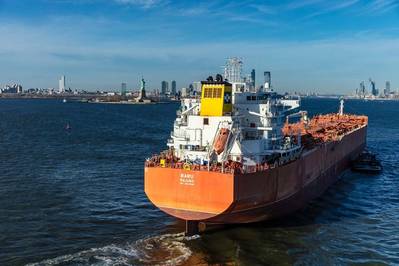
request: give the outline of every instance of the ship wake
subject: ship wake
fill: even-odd
[[[154,265],[180,265],[187,261],[193,253],[186,244],[186,243],[194,238],[186,238],[182,232],[177,234],[166,234],[158,236],[150,237],[138,240],[132,243],[128,243],[124,245],[117,245],[113,244],[98,248],[94,248],[72,254],[65,255],[35,263],[28,264],[28,266],[67,265]]]

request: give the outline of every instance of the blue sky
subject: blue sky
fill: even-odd
[[[259,83],[263,70],[271,70],[274,85],[278,91],[295,91],[348,92],[357,87],[360,81],[371,77],[377,81],[377,86],[383,86],[386,80],[390,80],[393,88],[399,87],[399,0],[372,0],[368,1],[352,0],[257,1],[253,0],[231,1],[111,0],[0,0],[0,85],[17,82],[26,87],[57,87],[58,77],[62,74],[67,75],[68,86],[87,89],[100,89],[119,88],[121,82],[127,82],[129,88],[137,87],[141,76],[145,77],[150,88],[158,88],[162,80],[177,80],[178,87],[187,86],[191,81],[205,79],[208,75],[220,72],[226,57],[237,56],[243,58],[245,71],[256,69]]]

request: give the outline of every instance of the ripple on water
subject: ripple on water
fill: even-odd
[[[138,240],[133,243],[129,243],[122,245],[111,244],[100,248],[94,248],[72,254],[69,254],[46,260],[39,262],[27,264],[27,266],[36,266],[77,265],[134,265],[138,264],[145,265],[179,265],[187,261],[192,254],[192,252],[186,244],[186,242],[197,238],[186,238],[182,232],[177,234],[165,234],[163,235],[150,237]]]

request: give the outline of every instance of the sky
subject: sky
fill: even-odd
[[[66,75],[68,87],[90,90],[104,90],[120,88],[121,82],[126,82],[129,89],[138,87],[141,76],[145,79],[150,90],[159,88],[162,80],[176,80],[179,88],[221,72],[227,57],[240,57],[244,63],[244,72],[249,73],[253,67],[257,74],[257,83],[261,84],[263,71],[271,71],[273,87],[278,91],[292,91],[330,93],[349,93],[359,86],[360,81],[371,78],[376,81],[378,87],[383,87],[387,79],[395,90],[399,85],[399,0],[311,0],[295,1],[291,0],[269,1],[248,0],[234,1],[216,0],[210,1],[128,0],[0,0],[0,86],[12,83],[21,83],[24,88],[49,87],[58,87],[58,80],[61,75]]]

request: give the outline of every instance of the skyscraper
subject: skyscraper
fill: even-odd
[[[362,97],[364,97],[366,94],[366,90],[364,81],[363,80],[360,84],[358,95]]]
[[[176,81],[174,80],[172,81],[171,82],[171,93],[173,96],[176,95]]]
[[[390,89],[391,85],[390,87],[390,81],[386,81],[385,86],[384,94],[387,95],[391,94],[390,93]]]
[[[193,91],[193,93],[194,95],[202,93],[201,92],[201,86],[202,88],[201,82],[196,81],[191,84]]]
[[[255,81],[255,77],[256,79],[255,74],[255,69],[252,69],[251,74],[251,87],[254,88],[255,88],[255,84],[256,86]]]
[[[373,81],[370,77],[369,82],[370,80],[371,89],[371,93],[373,96],[377,96],[378,94],[378,90],[376,89],[376,85],[375,81]]]
[[[121,83],[121,95],[124,96],[126,95],[127,85],[126,83]]]
[[[187,97],[189,92],[189,89],[184,87],[182,88],[181,89],[181,97]]]
[[[161,94],[164,95],[168,92],[168,82],[166,81],[162,81],[161,86]]]
[[[264,74],[264,88],[265,90],[269,90],[271,87],[271,72],[267,71],[265,71]]]
[[[64,93],[65,91],[66,83],[64,74],[59,80],[59,93]]]

